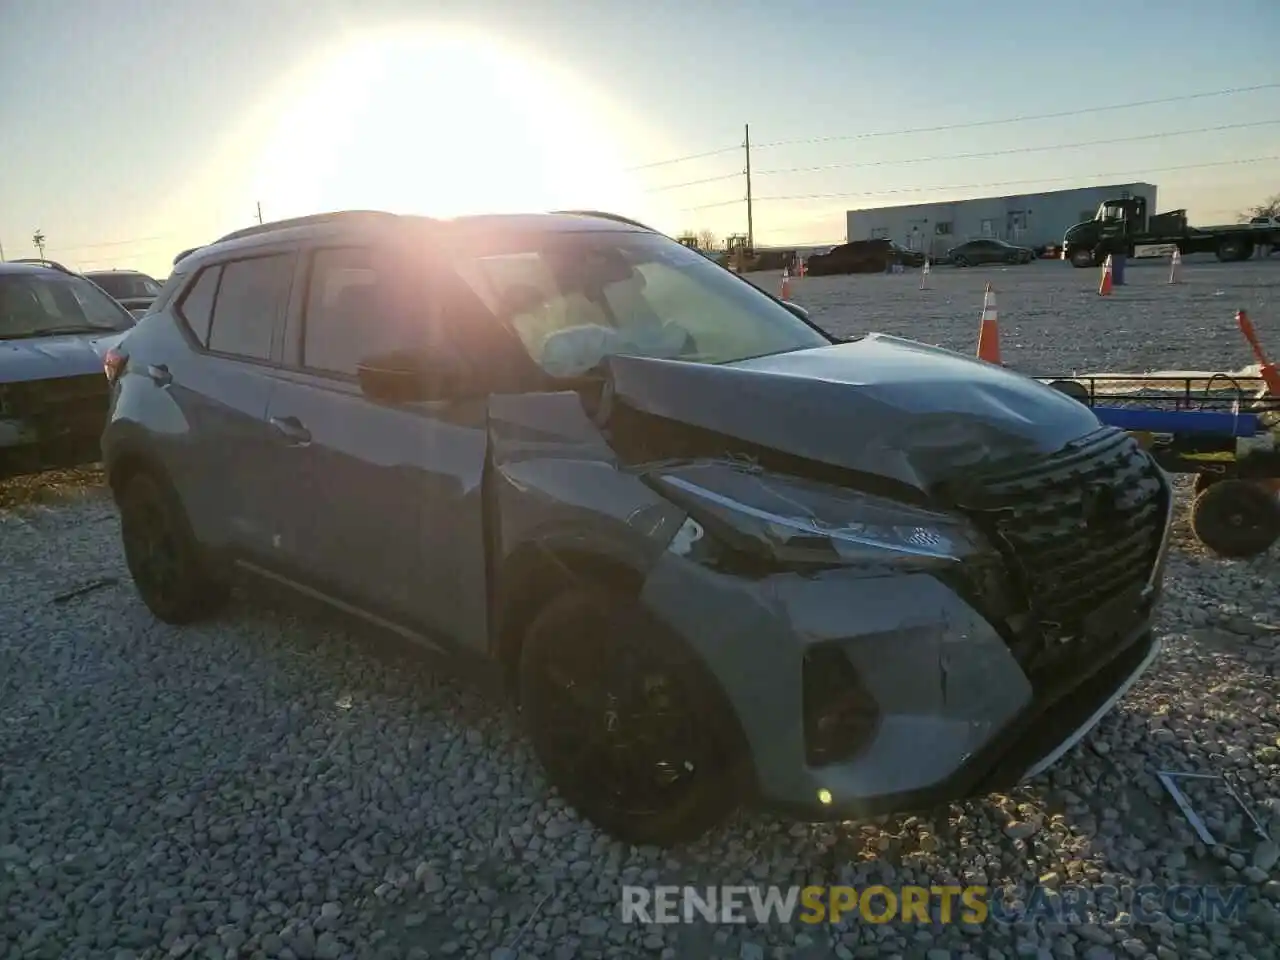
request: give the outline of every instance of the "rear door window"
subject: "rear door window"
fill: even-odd
[[[292,254],[273,254],[225,263],[214,306],[208,344],[209,350],[251,360],[266,361],[271,359],[274,331],[283,321],[289,298],[295,259]]]

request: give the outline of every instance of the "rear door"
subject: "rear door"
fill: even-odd
[[[177,351],[148,371],[157,386],[166,390],[181,412],[184,423],[173,423],[176,450],[169,466],[184,494],[184,504],[202,542],[252,553],[263,553],[270,543],[270,490],[261,466],[272,441],[265,419],[275,373],[296,258],[293,253],[282,249],[203,267],[177,301],[174,310],[183,323],[193,351]]]
[[[276,475],[281,495],[277,560],[303,581],[337,599],[378,615],[469,643],[484,644],[487,634],[481,482],[487,446],[485,400],[404,404],[379,403],[363,396],[356,378],[356,365],[366,355],[425,344],[440,314],[424,256],[392,247],[350,245],[309,248],[302,310],[292,318],[285,342],[289,368],[271,398],[267,418],[276,430]]]

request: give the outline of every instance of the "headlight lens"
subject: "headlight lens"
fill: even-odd
[[[828,565],[846,563],[954,562],[984,549],[981,537],[964,518],[942,514],[865,493],[766,472],[738,469],[720,463],[661,470],[652,477],[662,491],[731,546],[787,563]]]

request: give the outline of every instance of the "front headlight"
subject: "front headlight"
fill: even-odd
[[[844,563],[952,563],[985,549],[980,535],[964,518],[943,514],[857,491],[767,472],[738,469],[721,463],[662,469],[651,477],[661,491],[730,547],[789,564],[829,566]]]

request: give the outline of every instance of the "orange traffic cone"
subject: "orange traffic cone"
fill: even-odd
[[[1260,365],[1260,374],[1270,394],[1274,397],[1280,397],[1280,371],[1275,364],[1270,362],[1258,338],[1255,330],[1245,310],[1239,309],[1236,315],[1236,319],[1241,331],[1250,345],[1254,354]]]
[[[1113,284],[1113,262],[1112,255],[1108,254],[1104,263],[1102,275],[1098,292],[1099,296],[1108,296],[1112,294]]]
[[[1002,364],[999,343],[997,307],[993,287],[988,283],[985,290],[981,316],[977,355],[978,359],[997,365]]]
[[[1181,253],[1179,248],[1175,247],[1171,257],[1171,267],[1168,282],[1170,284],[1175,284],[1180,283]]]
[[[797,278],[804,278],[807,272],[807,267],[803,257],[797,257]]]
[[[781,299],[784,301],[789,301],[791,296],[790,271],[785,266],[782,274],[781,293]]]

